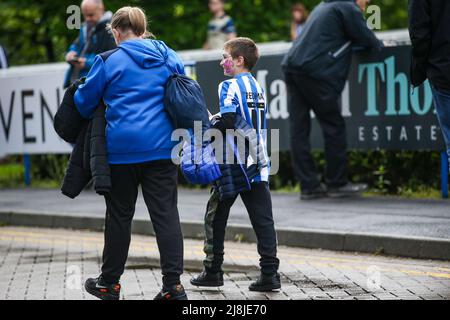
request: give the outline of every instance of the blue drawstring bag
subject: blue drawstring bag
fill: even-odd
[[[164,102],[165,109],[175,129],[194,129],[194,122],[199,121],[202,123],[202,129],[207,130],[210,125],[209,116],[203,92],[198,82],[187,76],[176,72],[166,60],[165,64],[166,66],[172,74],[168,79],[165,85]],[[158,41],[152,41],[156,49],[160,52],[162,56],[166,56],[161,49]]]
[[[174,127],[178,129],[193,129],[195,121],[201,122],[203,131],[204,130],[208,129],[210,121],[203,92],[199,84],[194,80],[185,75],[177,74],[171,75],[166,84],[164,101],[165,109],[169,116]]]

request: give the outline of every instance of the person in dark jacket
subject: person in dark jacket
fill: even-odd
[[[70,64],[70,68],[67,73],[64,83],[65,89],[76,80],[86,76],[93,65],[94,61],[96,55],[110,50],[116,47],[113,35],[108,31],[107,26],[111,20],[112,14],[109,10],[106,13],[102,0],[83,0],[81,7],[85,21],[80,30],[79,36],[70,46],[66,55],[66,62]]]
[[[177,205],[177,187],[178,169],[172,158],[172,150],[176,144],[171,138],[174,128],[164,108],[164,99],[165,85],[172,73],[185,74],[183,64],[177,55],[161,41],[145,39],[148,34],[146,17],[141,9],[134,7],[125,7],[118,10],[114,15],[111,22],[111,28],[119,48],[97,56],[84,84],[80,85],[75,94],[75,103],[81,115],[90,120],[101,99],[105,102],[107,127],[106,131],[108,159],[111,170],[112,188],[106,199],[105,243],[101,276],[86,280],[85,287],[88,292],[102,299],[119,299],[120,291],[120,278],[123,274],[130,244],[131,226],[138,194],[138,186],[142,187],[143,196],[152,220],[161,257],[161,266],[163,277],[163,288],[154,300],[187,300],[186,292],[180,282],[180,277],[183,271],[183,240]]]
[[[89,121],[83,118],[79,113],[74,102],[74,94],[83,80],[80,80],[71,85],[66,92],[62,102],[55,116],[54,123],[55,132],[65,141],[74,145],[62,184],[61,190],[63,194],[72,199],[76,198],[89,183],[92,179],[95,191],[100,195],[105,195],[109,193],[111,188],[111,179],[107,156],[105,131],[106,125],[105,113],[106,107],[102,101],[95,111],[93,119]]]
[[[441,128],[446,142],[447,152],[450,158],[450,1],[446,0],[409,0],[409,29],[412,45],[411,81],[413,86],[420,86],[427,78],[431,85],[436,109]]]
[[[351,64],[352,52],[352,47],[380,49],[382,44],[368,27],[362,13],[368,1],[364,0],[325,0],[314,9],[304,27],[302,34],[297,38],[292,47],[282,62],[288,93],[288,106],[290,114],[291,148],[295,175],[300,182],[302,191],[301,198],[307,200],[328,195],[336,197],[347,196],[359,193],[365,190],[367,186],[363,184],[353,184],[348,182],[346,148],[347,150],[345,123],[340,111],[339,100],[345,85]],[[325,142],[325,152],[327,164],[326,177],[326,186],[320,182],[310,149],[311,110],[313,110],[323,130]]]

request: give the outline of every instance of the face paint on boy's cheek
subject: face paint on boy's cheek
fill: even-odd
[[[232,60],[226,60],[223,65],[225,73],[227,74],[231,74],[233,73],[234,63]]]

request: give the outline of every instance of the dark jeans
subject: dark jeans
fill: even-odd
[[[248,213],[257,238],[257,246],[260,257],[260,265],[262,273],[267,274],[273,274],[277,272],[279,267],[279,261],[277,258],[277,241],[272,212],[272,205],[270,191],[267,183],[263,182],[252,184],[252,190],[240,194]],[[204,250],[206,254],[206,258],[204,264],[206,270],[213,273],[221,272],[224,259],[224,244],[226,227],[231,207],[237,198],[220,201],[218,191],[213,189],[207,208],[205,219],[205,227],[206,237]]]
[[[135,211],[135,205],[138,195],[138,188],[141,184],[144,199],[148,209],[153,225],[160,254],[164,286],[171,286],[179,283],[183,268],[183,239],[177,206],[177,186],[178,168],[169,160],[138,164],[120,165],[111,165],[112,187],[111,193],[105,197],[107,207],[105,229],[105,243],[103,255],[102,277],[108,282],[117,282],[123,273],[128,254],[131,237],[131,229],[132,221]]]
[[[347,184],[347,155],[346,128],[344,120],[341,114],[339,103],[339,97],[332,93],[331,88],[327,88],[327,85],[322,82],[302,75],[290,73],[286,73],[285,76],[288,94],[288,105],[290,117],[291,150],[293,161],[293,166],[296,177],[301,183],[302,190],[310,190],[320,186],[320,181],[311,151],[310,139],[311,125],[311,110],[314,112],[321,127],[323,132],[325,147],[326,171],[325,178],[326,182],[329,187],[339,187]]]
[[[450,160],[450,92],[432,87],[433,96],[436,110],[440,125],[444,138],[446,145],[448,155]]]

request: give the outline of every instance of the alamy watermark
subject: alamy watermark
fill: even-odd
[[[69,290],[81,290],[82,288],[82,277],[81,268],[77,265],[69,265],[66,270],[66,288]]]
[[[67,7],[66,12],[69,15],[66,21],[66,25],[69,30],[73,30],[77,29],[77,30],[81,29],[82,19],[81,9],[80,6],[76,5],[71,5]]]
[[[370,5],[369,7],[368,5],[366,12],[368,16],[366,21],[367,23],[368,28],[372,30],[381,30],[381,8],[377,5]]]
[[[381,279],[381,269],[377,266],[371,266],[366,269],[367,280],[367,289],[370,291],[377,291],[381,290],[381,284],[382,286]]]
[[[66,13],[68,16],[66,23],[67,28],[70,30],[80,29],[82,24],[82,16],[81,9],[79,5],[71,5],[66,8]],[[366,14],[368,15],[367,20],[367,25],[369,29],[374,30],[381,30],[381,8],[377,5],[369,5],[366,10]]]

